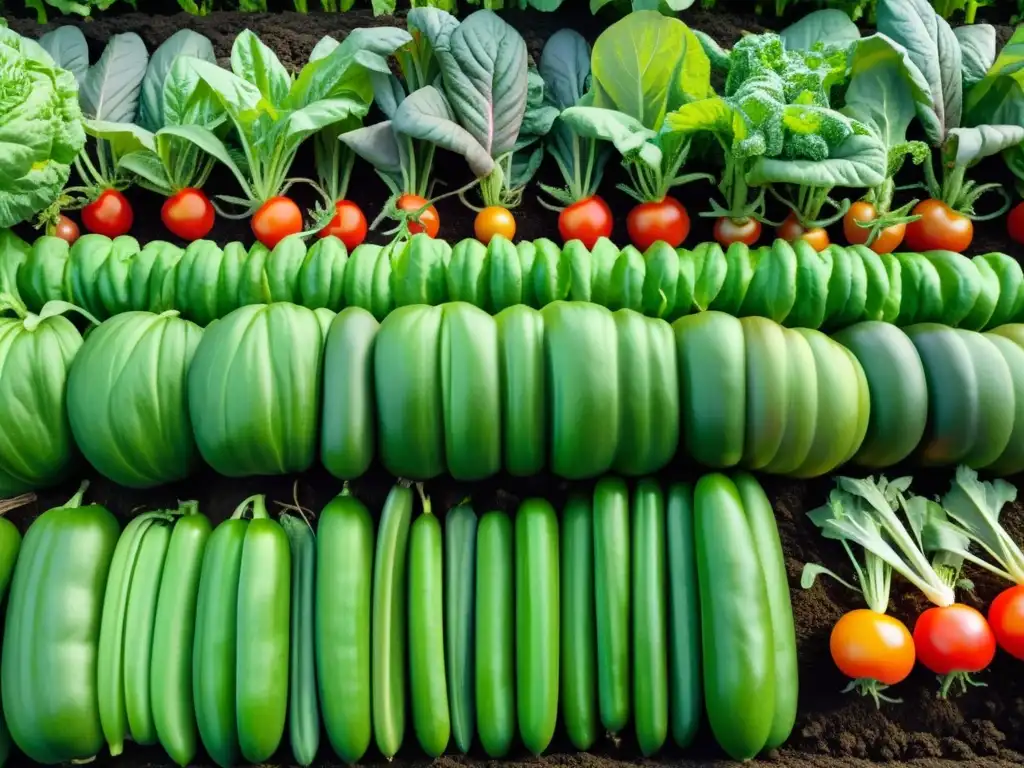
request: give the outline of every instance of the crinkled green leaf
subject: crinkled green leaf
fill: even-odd
[[[850,135],[824,159],[789,159],[762,157],[755,161],[748,175],[748,183],[757,186],[773,183],[789,183],[807,186],[825,187],[871,188],[879,185],[884,181],[887,168],[887,153],[878,138],[870,135]]]

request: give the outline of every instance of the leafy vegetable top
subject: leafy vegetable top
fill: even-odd
[[[60,69],[40,45],[13,32],[0,19],[0,227],[9,227],[26,220],[55,201],[68,180],[71,164],[84,146],[85,138],[78,99],[78,86],[71,72]]]

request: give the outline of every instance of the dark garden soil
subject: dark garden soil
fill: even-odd
[[[858,596],[829,580],[804,591],[798,581],[804,562],[819,562],[848,577],[850,570],[841,547],[821,538],[804,513],[824,502],[833,482],[824,478],[806,484],[769,478],[763,481],[774,503],[789,571],[800,658],[801,696],[798,723],[786,747],[767,759],[791,768],[831,768],[868,762],[911,761],[930,767],[965,760],[1019,766],[1024,760],[1024,666],[1001,653],[980,680],[987,684],[953,700],[938,700],[935,678],[920,667],[893,693],[904,700],[877,710],[871,701],[840,693],[846,683],[831,663],[827,644],[831,626],[844,612],[862,606]],[[218,13],[206,18],[123,14],[81,24],[96,58],[112,33],[136,31],[152,49],[181,27],[191,27],[211,38],[222,63],[226,63],[233,37],[246,26],[256,31],[290,68],[297,69],[323,34],[341,37],[352,27],[395,23],[360,11],[334,15],[285,13],[269,15]],[[130,492],[95,477],[87,499],[106,505],[123,517],[140,508],[176,507],[176,499],[196,498],[215,523],[226,516],[242,498],[259,491],[273,501],[291,502],[294,478],[229,480],[207,473],[178,486],[147,493]],[[505,477],[469,489],[444,481],[427,484],[436,509],[447,509],[471,492],[478,511],[496,507],[514,510],[519,499],[538,494],[560,503],[570,485],[550,478],[516,479]],[[535,58],[551,32],[571,24],[593,40],[605,23],[583,12],[554,14],[507,12],[506,16],[524,35]],[[560,734],[550,755],[537,761],[519,753],[511,758],[528,765],[557,765],[569,768],[607,768],[620,761],[636,762],[637,749],[628,739],[616,748],[609,743],[592,755],[575,755]],[[699,12],[687,15],[687,21],[729,46],[745,31],[762,30],[755,16]],[[557,237],[554,215],[535,204],[533,187],[518,214],[519,238]],[[160,200],[148,193],[132,192],[136,213],[135,236],[142,240],[168,238],[158,224]],[[340,488],[340,483],[315,472],[297,480],[298,499],[304,507],[318,511]],[[353,181],[351,196],[373,217],[386,197],[385,187],[362,165]],[[693,750],[684,754],[668,749],[657,762],[708,766],[722,757],[706,732]],[[441,203],[442,235],[452,240],[472,235],[472,215],[455,202]],[[709,185],[696,184],[680,192],[696,221],[690,244],[709,239],[711,228],[695,217],[715,190]],[[378,469],[351,486],[372,510],[379,510],[392,480]],[[890,610],[910,626],[925,604],[904,582],[895,582]],[[38,513],[67,499],[75,489],[71,483],[8,515],[24,529]],[[1002,223],[978,225],[974,254],[1009,248]],[[969,572],[977,588],[961,599],[983,609],[1001,587],[984,574]],[[167,765],[166,758],[158,750],[128,749],[118,766]],[[953,473],[918,474],[913,489],[927,495],[944,493]],[[220,222],[211,237],[222,245],[232,239],[252,242],[247,223]],[[462,160],[444,157],[435,166],[450,189],[463,182]],[[629,199],[612,189],[615,180],[608,178],[602,191],[623,222]],[[1004,516],[1014,538],[1024,542],[1024,504]],[[476,753],[467,758],[447,757],[438,762],[446,768],[483,765],[484,755]],[[418,765],[411,731],[397,764]],[[1009,181],[998,162],[978,170],[979,177]],[[37,36],[46,29],[16,18],[11,24],[22,33]],[[230,193],[230,177],[220,175],[211,180],[211,190]],[[311,172],[310,158],[301,156],[295,175]],[[627,242],[624,226],[619,225],[614,241]],[[288,765],[291,756],[282,748],[279,761]],[[1001,27],[1000,35],[1005,41],[1010,30]]]

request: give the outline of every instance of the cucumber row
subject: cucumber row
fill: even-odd
[[[288,237],[271,250],[256,242],[250,249],[235,241],[221,248],[209,240],[196,241],[184,249],[160,240],[141,246],[134,238],[85,235],[72,246],[55,237],[43,236],[30,245],[9,231],[0,232],[0,275],[8,275],[4,291],[19,295],[30,311],[38,312],[48,300],[68,300],[100,319],[128,311],[176,311],[203,326],[243,305],[287,300],[314,309],[359,306],[381,320],[398,306],[465,301],[494,314],[517,303],[539,308],[558,300],[589,301],[614,309],[625,308],[670,320],[710,308],[739,316],[765,316],[789,327],[835,330],[862,321],[880,320],[904,326],[929,321],[977,331],[1024,320],[1024,273],[1015,259],[997,252],[971,258],[948,251],[878,255],[866,247],[832,245],[820,254],[804,241],[751,248],[739,242],[725,249],[713,242],[676,250],[659,241],[642,254],[633,245],[620,249],[603,237],[589,250],[576,240],[560,246],[548,239],[512,243],[498,235],[486,246],[471,238],[451,245],[423,234],[386,246],[363,244],[350,252],[333,236],[307,246],[299,237]]]

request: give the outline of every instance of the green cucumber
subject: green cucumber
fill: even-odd
[[[561,528],[561,662],[560,701],[562,716],[570,741],[577,750],[588,751],[597,739],[599,717],[596,704],[596,669],[594,589],[595,578],[593,545],[594,527],[591,502],[585,496],[575,495],[569,499],[562,513]]]
[[[474,623],[474,594],[476,565],[477,516],[472,507],[464,503],[448,512],[445,519],[444,563],[445,658],[452,729],[456,745],[463,754],[467,753],[472,745],[475,726],[473,633]]]

